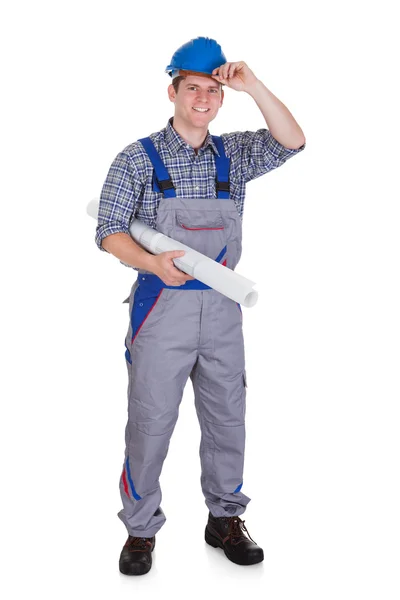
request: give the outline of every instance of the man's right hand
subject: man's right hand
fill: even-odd
[[[177,258],[184,255],[186,251],[166,251],[154,256],[152,263],[152,270],[167,286],[180,286],[184,284],[189,280],[194,280],[195,278],[176,268],[173,262],[173,258]]]

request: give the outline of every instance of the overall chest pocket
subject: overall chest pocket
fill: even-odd
[[[221,214],[218,210],[212,211],[190,210],[177,210],[175,214],[176,218],[175,222],[174,239],[211,258],[215,259],[226,244],[226,228]]]
[[[176,211],[176,222],[180,227],[189,231],[210,230],[214,230],[216,231],[224,229],[224,223],[221,215],[219,212],[215,211],[211,213],[207,213],[195,211]]]

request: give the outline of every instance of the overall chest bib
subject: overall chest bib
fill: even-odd
[[[234,202],[229,195],[229,160],[226,156],[221,138],[212,136],[214,142],[220,155],[215,155],[216,173],[216,199],[177,198],[175,188],[166,168],[152,142],[149,137],[139,140],[144,147],[154,168],[153,191],[163,192],[158,208],[155,229],[160,232],[200,252],[233,270],[239,262],[242,250],[242,228],[241,219]],[[210,289],[206,285],[194,279],[175,289]],[[139,280],[149,282],[143,285],[156,285],[170,287],[156,281],[154,274],[152,279]],[[147,271],[140,270],[139,273],[151,274]]]

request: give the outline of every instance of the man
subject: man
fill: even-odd
[[[216,40],[199,37],[178,48],[166,70],[172,78],[167,94],[176,109],[166,128],[128,146],[114,160],[102,190],[96,239],[98,246],[116,256],[125,264],[140,272],[129,297],[130,324],[125,342],[129,378],[125,460],[120,480],[123,508],[118,514],[128,530],[128,539],[121,552],[119,566],[122,573],[132,575],[146,574],[151,567],[156,534],[166,520],[160,505],[161,497],[159,478],[176,420],[184,388],[189,376],[193,384],[196,409],[201,429],[201,486],[209,512],[205,533],[206,543],[223,549],[228,559],[243,566],[263,561],[263,551],[250,537],[239,515],[243,514],[250,498],[242,493],[244,460],[246,379],[243,335],[240,305],[177,269],[172,260],[185,252],[173,251],[153,256],[137,245],[128,233],[131,220],[136,217],[166,235],[187,245],[234,270],[241,256],[242,220],[246,183],[279,166],[306,147],[303,132],[287,109],[264,85],[244,62],[228,62]],[[237,132],[216,137],[209,134],[208,125],[216,117],[224,99],[223,86],[249,94],[257,104],[268,127],[254,132]]]

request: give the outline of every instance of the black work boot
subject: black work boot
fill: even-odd
[[[119,563],[119,568],[120,572],[126,575],[141,575],[150,571],[152,564],[152,558],[151,554],[155,546],[155,536],[148,538],[137,537],[129,536],[121,552]]]
[[[205,532],[205,540],[210,546],[222,548],[228,559],[237,564],[242,565],[251,565],[263,561],[264,557],[263,550],[252,539],[243,522],[239,516],[215,518],[210,512]],[[243,533],[247,532],[249,538]]]

